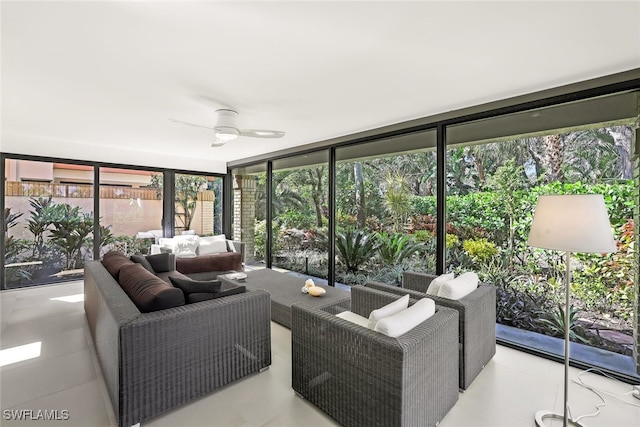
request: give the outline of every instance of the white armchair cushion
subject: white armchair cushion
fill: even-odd
[[[392,315],[384,318],[377,322],[374,330],[390,337],[397,337],[409,331],[435,314],[435,303],[432,299],[426,298],[422,298],[410,307]]]
[[[443,284],[440,288],[437,296],[444,298],[455,300],[462,298],[477,288],[479,280],[477,274],[473,272],[467,272],[452,280],[450,280]]]
[[[174,243],[174,247],[173,252],[177,257],[187,258],[188,257],[195,257],[198,246],[199,240],[199,236],[191,235],[180,235],[173,238]]]
[[[210,254],[227,252],[227,243],[225,239],[220,239],[216,236],[209,236],[205,237],[201,237],[199,241],[198,248],[198,255],[203,255]]]
[[[409,294],[403,296],[397,300],[382,307],[372,311],[369,316],[369,328],[374,329],[375,325],[382,319],[386,317],[391,316],[407,308],[409,301]]]
[[[370,328],[368,319],[364,317],[350,311],[345,311],[340,313],[336,314],[336,316],[343,319],[355,324],[362,326],[366,328]]]
[[[171,252],[174,252],[176,244],[175,240],[172,238],[159,238],[158,241],[158,246],[161,248],[165,248],[171,250]]]
[[[448,281],[454,279],[455,275],[454,273],[447,273],[449,274],[444,274],[437,277],[432,280],[426,292],[426,294],[430,295],[437,296],[442,285]]]

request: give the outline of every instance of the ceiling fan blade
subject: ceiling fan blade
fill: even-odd
[[[244,130],[240,130],[240,135],[248,137],[267,138],[282,138],[286,133],[282,131],[270,130],[246,129],[242,129]]]
[[[196,124],[179,120],[173,119],[168,119],[171,121],[176,123],[190,126],[195,127],[203,128],[211,130],[214,130],[214,128]]]

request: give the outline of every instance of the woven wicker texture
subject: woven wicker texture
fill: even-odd
[[[128,426],[144,421],[221,387],[271,364],[270,315],[269,294],[261,290],[149,313],[142,314],[125,299],[126,295],[99,262],[89,262],[85,268],[85,309],[99,360],[119,425]]]
[[[391,338],[335,316],[331,307],[316,308],[294,303],[292,307],[292,380],[294,390],[343,425],[356,427],[367,426],[435,426],[458,400],[458,347],[457,338],[458,312],[444,307],[438,307],[436,314],[399,338]],[[368,312],[399,297],[390,294],[357,286],[352,288],[352,311],[368,317]]]
[[[496,292],[495,287],[483,283],[473,292],[458,300],[452,300],[424,294],[430,283],[436,276],[424,273],[410,272],[404,272],[402,287],[398,287],[376,282],[367,283],[367,287],[393,293],[399,295],[409,294],[413,298],[430,298],[435,301],[436,305],[448,307],[458,311],[460,318],[459,330],[460,344],[460,389],[467,389],[472,382],[495,354],[496,337],[495,332],[496,310]]]
[[[242,283],[249,290],[267,290],[271,297],[271,319],[287,328],[291,328],[291,306],[295,303],[303,303],[317,308],[336,305],[349,309],[349,303],[351,296],[350,292],[328,286],[320,285],[327,291],[323,296],[315,297],[301,292],[301,288],[304,286],[306,278],[278,272],[270,269],[262,269],[247,272],[246,280]],[[217,278],[223,282],[238,283],[222,275]]]

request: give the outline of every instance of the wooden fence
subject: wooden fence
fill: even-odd
[[[81,198],[93,198],[93,185],[89,184],[61,184],[45,183],[17,182],[9,181],[5,183],[5,196],[34,197],[44,197]],[[150,188],[135,188],[123,186],[100,186],[100,199],[130,199],[153,200],[160,200],[162,196],[158,189]]]

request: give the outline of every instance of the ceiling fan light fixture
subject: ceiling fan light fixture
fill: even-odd
[[[215,129],[216,139],[226,142],[234,140],[238,138],[240,134],[239,130],[236,128],[224,126],[216,126]]]

